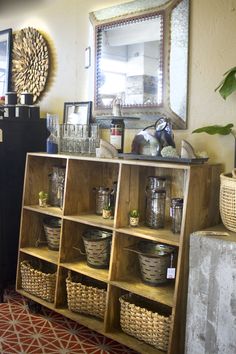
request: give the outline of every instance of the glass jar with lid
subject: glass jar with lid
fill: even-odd
[[[102,215],[103,209],[109,206],[110,206],[110,192],[109,188],[101,186],[100,186],[93,189],[95,193],[95,213],[98,215]]]
[[[155,189],[155,190],[159,189],[164,190],[166,189],[166,177],[162,176],[148,176],[147,179],[147,184],[146,188],[149,189]]]
[[[48,175],[49,181],[49,202],[51,206],[57,206],[61,208],[62,210],[63,204],[64,189],[65,175],[65,167],[55,166],[52,167],[52,172]]]
[[[146,189],[146,212],[145,219],[146,225],[150,227],[150,228],[157,229],[162,228],[164,227],[165,217],[165,207],[166,195],[166,191],[162,189]]]

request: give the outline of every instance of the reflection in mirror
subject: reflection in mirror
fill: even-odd
[[[95,80],[94,113],[97,119],[102,118],[109,118],[112,114],[112,105],[115,99],[121,103],[123,117],[138,118],[127,123],[125,127],[142,128],[156,121],[161,115],[171,119],[174,129],[186,129],[187,117],[187,92],[188,70],[188,38],[189,16],[189,0],[137,0],[90,13],[90,18],[95,28]]]
[[[160,105],[162,102],[162,79],[163,75],[162,62],[163,32],[163,16],[159,14],[153,16],[141,18],[135,21],[131,20],[124,23],[112,25],[102,26],[97,29],[97,43],[99,43],[97,53],[99,59],[97,63],[98,79],[96,87],[96,104],[99,106],[110,107],[113,101],[116,97],[120,98],[123,106],[143,105],[141,106]]]
[[[176,6],[171,13],[171,35],[170,60],[170,109],[174,112],[184,121],[187,114],[187,81],[188,81],[186,68],[188,67],[188,10],[187,1],[185,0]]]

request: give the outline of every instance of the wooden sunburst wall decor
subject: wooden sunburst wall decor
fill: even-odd
[[[47,42],[37,30],[31,27],[29,27],[21,30],[14,34],[13,40],[12,59],[12,90],[17,92],[19,96],[22,92],[27,92],[33,94],[33,102],[35,103],[45,88],[49,70],[49,54]]]

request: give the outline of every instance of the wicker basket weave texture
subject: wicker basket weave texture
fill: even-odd
[[[22,281],[22,288],[26,291],[48,302],[54,302],[55,289],[56,279],[56,273],[51,274],[49,273],[43,273],[43,272],[33,268],[28,261],[22,261],[20,264],[21,277]]]
[[[144,307],[138,306],[133,301],[131,296],[128,294],[120,297],[121,308],[121,312],[120,321],[121,327],[124,332],[141,340],[161,350],[166,351],[168,350],[169,337],[171,321],[171,315],[167,316],[160,315],[159,313],[155,312],[149,310]]]
[[[107,292],[103,289],[99,289],[95,287],[85,285],[79,282],[73,282],[70,276],[66,279],[67,297],[67,301],[69,310],[80,313],[88,314],[103,319],[104,317],[106,306],[106,298]]]
[[[232,178],[232,174],[221,174],[220,177],[221,181],[220,190],[220,212],[222,221],[226,228],[234,232],[236,232],[236,178]]]

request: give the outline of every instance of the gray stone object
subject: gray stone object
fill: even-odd
[[[190,254],[188,296],[187,313],[185,354],[236,354],[236,234],[216,237],[208,234],[206,230],[205,234],[202,232],[195,232],[190,237]]]

